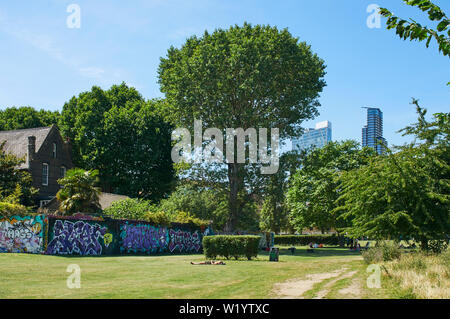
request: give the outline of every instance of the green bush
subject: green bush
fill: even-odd
[[[113,218],[121,219],[144,220],[148,213],[156,211],[155,206],[148,201],[136,199],[126,199],[124,200],[116,201],[109,207],[104,210],[103,213]]]
[[[4,216],[8,217],[13,216],[25,216],[30,215],[30,211],[25,206],[18,204],[11,203],[5,202],[0,202],[0,216]]]
[[[339,244],[339,237],[335,235],[322,234],[324,235],[275,235],[275,245],[295,245],[302,246],[307,245],[312,242],[320,244],[338,246]]]
[[[446,251],[448,247],[448,240],[430,240],[428,243],[428,250],[433,253],[437,254],[441,254],[441,253]]]
[[[211,223],[207,220],[203,220],[199,218],[192,216],[190,213],[179,211],[172,220],[173,222],[185,224],[193,224],[199,227],[205,227],[209,225]]]
[[[250,261],[253,257],[257,257],[260,238],[260,236],[242,235],[218,235],[214,236],[207,236],[203,237],[203,247],[204,253],[207,259],[214,259],[218,256],[224,257],[228,259],[233,256],[236,260],[240,257],[245,257]]]
[[[401,250],[394,244],[388,243],[379,243],[376,247],[370,248],[362,253],[364,261],[368,264],[377,263],[385,261],[391,261],[400,258],[401,254]]]

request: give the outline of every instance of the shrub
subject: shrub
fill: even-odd
[[[448,247],[448,240],[430,240],[428,243],[428,247],[427,247],[430,252],[437,254],[439,254],[446,251]]]
[[[377,263],[385,261],[389,261],[394,260],[400,258],[401,254],[401,250],[394,244],[385,243],[381,243],[376,246],[365,251],[362,254],[364,261],[368,264]]]
[[[170,226],[171,224],[171,220],[169,216],[163,212],[148,212],[144,214],[143,219],[144,220],[149,222],[155,225],[162,226]]]
[[[200,219],[191,215],[191,214],[184,212],[178,212],[175,216],[172,221],[177,223],[188,224],[193,224],[199,227],[205,226],[203,227],[207,227],[210,223],[209,221]]]
[[[203,248],[205,255],[207,259],[214,259],[218,256],[224,257],[228,259],[233,256],[236,260],[240,257],[245,257],[249,260],[254,257],[257,257],[260,238],[260,236],[240,235],[218,235],[214,236],[207,236],[203,237]]]
[[[334,235],[323,234],[325,235],[275,235],[275,245],[301,245],[299,246],[307,245],[312,242],[317,243],[321,243],[327,245],[339,245],[339,236]]]
[[[30,211],[25,206],[18,204],[11,203],[5,202],[0,202],[0,216],[4,216],[8,217],[13,216],[25,216],[30,215]]]
[[[104,210],[104,214],[109,216],[113,218],[121,219],[144,220],[147,218],[151,218],[149,213],[156,212],[156,207],[148,201],[136,199],[126,199],[124,200],[116,201],[109,207]]]

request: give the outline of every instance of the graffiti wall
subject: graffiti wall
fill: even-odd
[[[81,220],[60,219],[54,218],[48,218],[48,241],[46,253],[54,255],[87,255],[94,256],[112,254],[114,253],[114,229],[110,229],[109,224],[103,221]]]
[[[169,249],[171,253],[179,252],[180,253],[199,252],[201,247],[201,243],[202,237],[197,230],[193,232],[173,229],[170,229],[169,234],[170,240],[169,245]]]
[[[7,217],[0,217],[0,253],[4,252],[19,253],[41,253],[43,250],[44,226],[44,215],[33,216],[21,217],[17,216]]]
[[[202,249],[202,236],[213,235],[212,228],[200,229],[188,224],[174,224],[170,227],[158,226],[142,221],[117,220],[90,216],[71,216],[39,215],[24,217],[0,217],[0,253],[16,252],[21,253],[43,253],[51,255],[69,255],[92,256],[127,254],[152,254],[167,253],[171,254],[184,253],[200,253]]]
[[[134,223],[124,222],[120,227],[120,252],[129,254],[132,253],[143,253],[145,254],[158,253],[166,252],[169,241],[169,233],[167,227],[158,227],[143,223]]]
[[[201,242],[203,235],[200,230],[177,229],[155,226],[145,223],[139,223],[125,222],[120,225],[120,252],[129,254],[136,253],[141,253],[148,254],[169,252],[172,253],[180,253],[199,252],[201,249]],[[209,227],[205,232],[206,234],[210,232]]]

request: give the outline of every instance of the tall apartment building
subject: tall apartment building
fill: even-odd
[[[298,138],[292,140],[292,150],[303,150],[312,147],[320,148],[324,146],[332,140],[332,125],[330,121],[325,121],[316,123],[314,128],[307,128],[303,134]]]
[[[381,154],[385,151],[383,145],[387,146],[387,142],[385,138],[383,138],[383,112],[378,108],[367,108],[367,124],[362,129],[362,147],[366,146],[371,147],[376,150],[377,154]]]

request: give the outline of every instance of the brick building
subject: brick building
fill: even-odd
[[[25,162],[18,168],[30,171],[32,178],[34,187],[39,190],[36,205],[42,206],[55,197],[61,186],[56,181],[64,176],[67,170],[73,168],[70,145],[69,143],[64,141],[57,126],[53,126],[9,131],[0,131],[0,143],[5,142],[5,151],[25,160]]]

